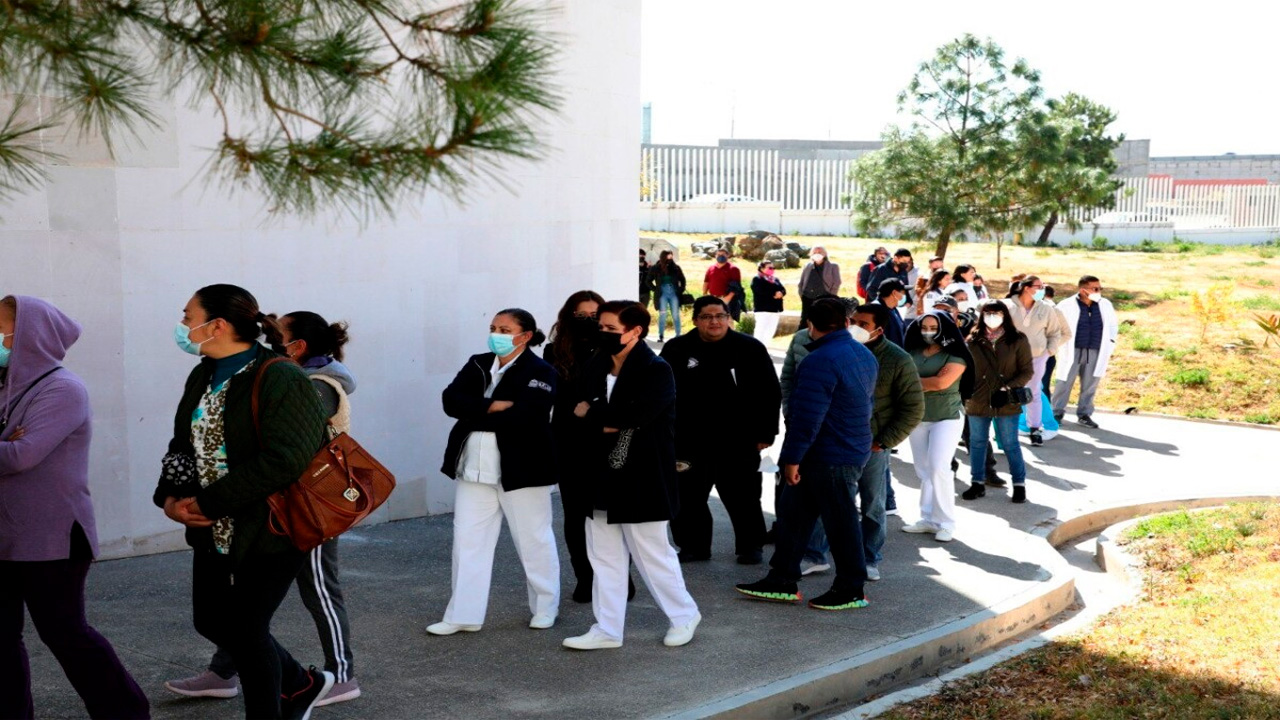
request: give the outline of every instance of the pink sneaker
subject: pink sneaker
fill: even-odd
[[[188,697],[217,698],[221,699],[234,698],[239,694],[239,682],[237,674],[226,680],[209,669],[196,676],[178,680],[165,681],[164,687],[171,692]]]
[[[353,679],[343,682],[335,683],[326,696],[315,704],[315,707],[320,707],[352,700],[356,699],[361,695],[361,691],[355,679]]]

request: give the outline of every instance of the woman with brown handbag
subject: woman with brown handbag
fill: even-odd
[[[300,572],[306,556],[286,538],[269,532],[267,498],[297,480],[325,439],[326,418],[315,389],[302,370],[292,363],[276,363],[262,370],[260,428],[256,427],[251,405],[257,372],[277,354],[256,341],[265,332],[271,342],[279,342],[278,326],[259,309],[256,299],[243,288],[222,284],[200,288],[188,302],[173,337],[181,350],[203,358],[189,376],[175,418],[174,431],[154,499],[168,517],[186,526],[187,541],[193,548],[193,618],[197,632],[230,653],[242,683],[246,717],[308,719],[316,703],[327,695],[335,680],[331,673],[301,666],[270,634],[270,620]]]
[[[326,696],[315,704],[320,707],[357,698],[362,693],[355,678],[346,605],[338,574],[338,539],[334,538],[308,552],[303,568],[297,578],[297,585],[303,604],[312,615],[325,656],[325,670],[335,675],[335,683]],[[356,388],[356,380],[343,362],[343,349],[348,340],[346,323],[329,323],[315,312],[297,311],[278,319],[281,336],[277,351],[299,364],[312,381],[334,433],[350,432],[350,404],[347,398]],[[165,682],[166,690],[188,697],[231,698],[239,693],[239,679],[230,653],[219,647],[205,671],[193,677]]]

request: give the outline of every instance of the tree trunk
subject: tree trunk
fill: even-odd
[[[945,260],[946,253],[948,248],[951,235],[953,231],[951,228],[946,228],[939,233],[935,253],[936,256]]]
[[[1043,229],[1037,242],[1038,245],[1048,245],[1051,233],[1059,220],[1059,213],[1055,209],[1051,214],[1046,224]]]
[[[1001,269],[1002,248],[1003,242],[1003,233],[998,232],[993,234],[997,248],[996,259],[996,268]]]

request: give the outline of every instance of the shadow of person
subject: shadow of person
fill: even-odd
[[[984,552],[965,543],[959,534],[954,540],[944,543],[930,543],[917,548],[920,561],[916,566],[925,570],[925,575],[942,576],[940,571],[923,551],[935,552],[939,549],[946,551],[954,561],[973,567],[990,574],[1002,576],[1025,582],[1041,582],[1051,578],[1053,573],[1036,563],[1017,560],[1009,556]]]
[[[1107,477],[1122,477],[1124,473],[1119,465],[1108,460],[1123,455],[1123,451],[1117,448],[1101,446],[1085,442],[1063,435],[1059,435],[1043,446],[1035,448],[1023,447],[1024,457],[1028,454],[1033,454],[1036,459],[1049,466],[1069,468]],[[1029,472],[1032,464],[1028,463]]]
[[[1161,455],[1180,456],[1180,447],[1170,443],[1148,441],[1105,429],[1094,429],[1085,431],[1089,437],[1095,440],[1112,446],[1153,452]]]

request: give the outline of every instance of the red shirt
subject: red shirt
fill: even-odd
[[[720,297],[730,293],[729,285],[733,282],[741,283],[741,274],[738,268],[729,263],[722,265],[714,264],[707,270],[704,281],[708,288],[708,295]]]

